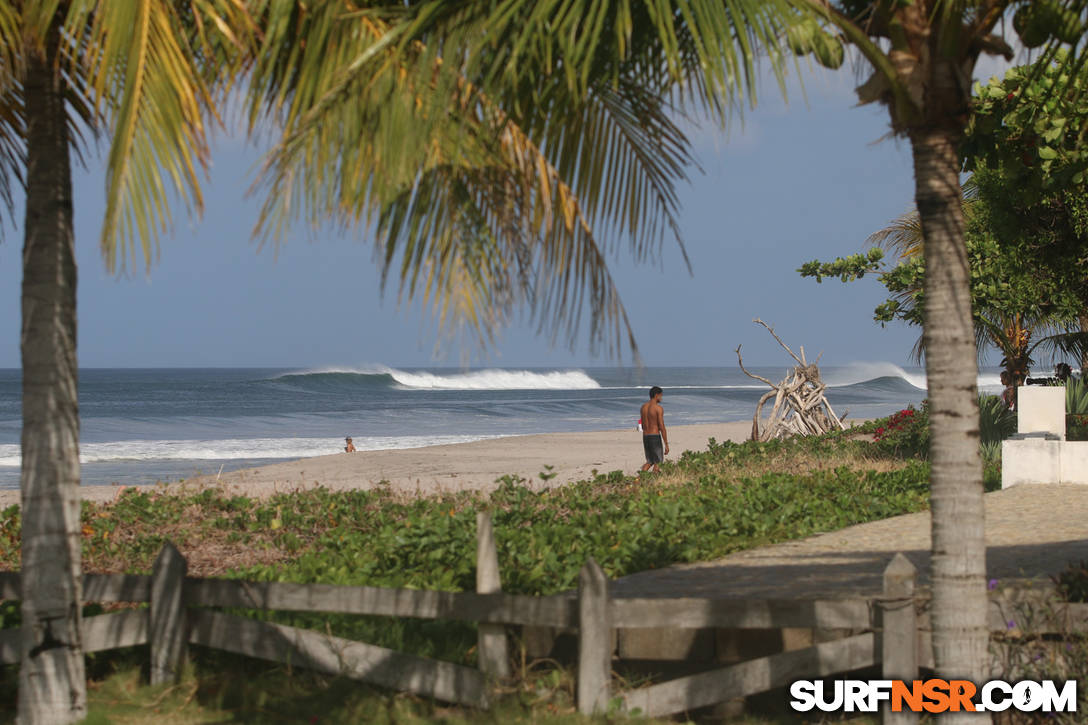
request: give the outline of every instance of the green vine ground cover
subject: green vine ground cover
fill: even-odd
[[[493,494],[463,493],[425,498],[399,498],[386,490],[338,492],[319,489],[260,500],[226,496],[216,489],[189,496],[164,495],[154,490],[130,490],[112,505],[84,504],[82,518],[84,571],[147,573],[162,544],[170,539],[190,560],[190,574],[263,580],[471,591],[475,585],[475,514],[482,508],[492,512],[504,590],[511,593],[548,594],[576,588],[579,568],[592,555],[612,578],[672,564],[713,559],[737,551],[924,509],[928,506],[928,463],[886,445],[874,445],[868,436],[841,435],[826,438],[738,444],[711,440],[704,452],[687,452],[656,477],[640,480],[615,472],[560,488],[536,493],[509,476]],[[423,655],[469,664],[474,663],[475,626],[466,624],[385,618],[246,611],[246,615],[302,626]],[[13,506],[0,515],[0,569],[18,569],[19,510]],[[120,667],[121,675],[147,654],[95,655],[96,672],[103,676]],[[5,667],[0,680],[0,719],[14,697],[14,668]],[[239,660],[215,653],[197,653],[198,668],[239,667]],[[18,626],[17,603],[0,603],[0,627]],[[251,663],[245,666],[268,676],[283,669]]]

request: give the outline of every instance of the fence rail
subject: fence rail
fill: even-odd
[[[177,677],[189,643],[337,674],[454,703],[487,708],[490,680],[510,675],[506,626],[549,627],[578,631],[577,704],[583,713],[602,712],[616,696],[628,712],[636,710],[647,716],[666,716],[781,687],[792,681],[878,666],[886,679],[915,679],[921,667],[931,667],[928,611],[915,591],[915,568],[899,553],[886,569],[881,597],[826,600],[752,600],[701,598],[612,598],[608,577],[591,558],[582,569],[577,593],[538,597],[506,594],[500,591],[496,552],[489,515],[478,514],[477,592],[451,592],[216,579],[187,577],[185,558],[168,542],[157,559],[151,575],[84,575],[83,588],[85,601],[149,603],[151,607],[83,618],[83,645],[86,652],[150,644],[152,682],[165,682]],[[645,629],[759,629],[804,628],[850,632],[850,636],[636,689],[612,693],[611,672],[616,630]],[[469,668],[307,630],[210,611],[207,607],[313,612],[454,620],[479,623],[478,668]],[[1036,631],[1088,632],[1088,604],[1047,606],[1044,592],[1031,592],[991,599],[990,628],[1004,633],[1019,610],[1031,609]],[[21,651],[20,630],[0,630],[0,663],[18,663]],[[20,574],[0,571],[0,599],[20,599]],[[884,713],[885,722],[901,725],[918,721],[911,713]]]
[[[468,667],[402,653],[379,646],[357,642],[317,632],[208,611],[196,611],[191,614],[188,642],[274,662],[289,662],[293,665],[370,682],[382,686],[423,695],[450,702],[487,708],[487,679],[480,671]]]
[[[797,679],[811,679],[871,666],[876,663],[876,636],[872,632],[819,644],[808,648],[776,654],[642,688],[619,693],[628,712],[637,710],[646,717],[662,717],[716,704],[723,701],[763,692],[785,686]]]
[[[274,610],[389,616],[522,625],[573,627],[577,624],[576,603],[572,597],[561,595],[538,597],[498,593],[448,592],[383,588],[363,586],[344,586],[190,578],[185,581],[185,600],[188,605],[269,609]]]

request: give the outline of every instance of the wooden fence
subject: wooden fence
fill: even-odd
[[[556,627],[578,631],[577,706],[582,713],[604,712],[618,698],[622,710],[663,717],[782,687],[799,678],[812,679],[879,665],[887,679],[916,679],[920,667],[929,667],[928,618],[915,595],[915,569],[901,553],[886,567],[882,597],[827,600],[745,600],[702,598],[611,598],[608,578],[592,558],[581,569],[577,595],[525,596],[501,593],[493,531],[488,514],[478,514],[477,592],[449,592],[197,578],[186,577],[186,561],[172,544],[164,545],[150,575],[84,575],[84,600],[96,602],[150,602],[150,607],[84,618],[83,646],[86,653],[150,643],[152,683],[173,681],[185,659],[187,646],[193,644],[348,677],[457,704],[487,708],[491,680],[510,676],[506,626]],[[613,630],[659,628],[777,629],[785,626],[861,633],[636,689],[612,692]],[[258,609],[456,620],[479,623],[478,668],[420,657],[312,631],[216,612],[208,607]],[[1053,631],[1088,631],[1088,605],[1067,605],[1051,615]],[[0,663],[17,663],[20,658],[20,630],[0,630]],[[1014,600],[993,600],[991,628],[1004,632]],[[20,574],[0,572],[0,599],[20,599]],[[917,722],[915,715],[885,712],[885,722]]]

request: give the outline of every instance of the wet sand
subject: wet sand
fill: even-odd
[[[525,479],[531,488],[553,487],[592,477],[594,470],[601,474],[617,470],[633,474],[644,462],[641,437],[635,429],[516,436],[465,443],[420,448],[333,454],[235,471],[217,476],[204,476],[148,488],[166,493],[189,493],[213,486],[226,494],[260,497],[321,486],[335,490],[368,489],[384,486],[397,493],[422,495],[465,490],[493,490],[501,476],[514,475]],[[683,450],[705,450],[708,439],[743,441],[751,434],[751,421],[668,427],[671,452],[666,460],[677,460]],[[84,486],[81,490],[84,500],[109,501],[118,496],[119,486]],[[0,509],[19,502],[19,490],[0,491]],[[557,475],[544,481],[540,474],[549,472]]]

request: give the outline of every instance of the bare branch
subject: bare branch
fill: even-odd
[[[768,325],[761,318],[755,318],[752,322],[762,325],[787,352],[801,365],[806,365],[806,363],[800,358],[778,337],[773,328]]]
[[[751,373],[744,367],[740,352],[741,348],[739,344],[735,351],[738,357],[738,362],[741,369],[747,376],[761,381],[773,387],[775,387],[771,381],[763,377]]]
[[[767,441],[794,435],[820,435],[836,429],[843,430],[845,426],[830,406],[825,394],[827,386],[822,382],[817,364],[823,353],[817,356],[816,362],[808,363],[802,345],[800,358],[777,336],[772,328],[758,318],[753,321],[763,326],[798,364],[777,384],[750,372],[744,367],[739,344],[736,350],[741,370],[750,377],[768,384],[772,389],[761,396],[753,417],[752,440]],[[762,433],[759,426],[762,408],[773,397],[775,401]]]

